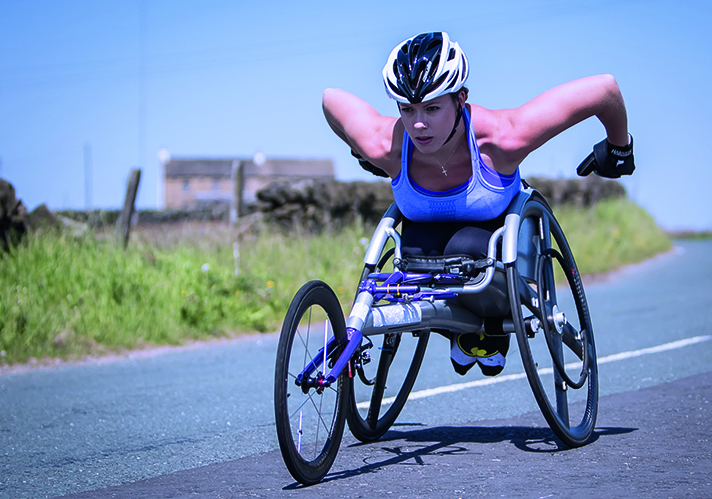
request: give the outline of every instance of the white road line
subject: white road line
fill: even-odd
[[[708,335],[706,336],[698,336],[672,342],[653,347],[611,355],[598,359],[598,363],[599,365],[604,363],[627,359],[644,355],[649,354],[662,352],[679,348],[702,342],[711,340],[712,336]]]
[[[489,385],[526,378],[526,373],[514,374],[476,380],[471,382],[461,383],[444,386],[412,392],[407,399],[412,400],[429,397],[446,393],[454,392],[476,387]],[[712,340],[712,335],[693,337],[647,348],[615,354],[597,359],[598,365],[606,363],[628,359],[644,355],[663,352],[688,346],[698,343]],[[392,403],[396,397],[389,397],[382,400],[382,405],[387,405]],[[369,401],[357,403],[357,408],[366,409],[369,407]],[[540,371],[541,375],[549,374],[553,372],[553,368],[547,368]],[[567,364],[566,368],[575,367],[576,363],[572,364]]]

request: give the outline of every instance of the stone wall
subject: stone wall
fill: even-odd
[[[307,180],[298,182],[276,181],[257,193],[257,202],[247,206],[250,221],[263,220],[286,229],[298,227],[311,231],[337,228],[351,223],[358,218],[368,224],[376,224],[393,200],[389,181],[361,182],[347,182]],[[28,214],[21,200],[16,198],[14,188],[10,183],[0,179],[0,247],[6,248],[8,238],[20,239],[26,230],[50,226],[59,227],[71,225],[70,221],[81,223],[85,227],[97,228],[114,227],[120,210],[63,210],[52,213],[42,204]],[[527,182],[538,189],[553,205],[570,204],[580,207],[590,206],[605,198],[627,196],[624,187],[618,182],[592,176],[586,178],[564,179],[552,179],[537,177],[527,178]],[[138,210],[134,222],[143,225],[204,221],[228,223],[230,214],[223,208],[201,210]]]
[[[21,240],[28,228],[27,210],[21,200],[17,198],[14,187],[7,180],[0,179],[0,250],[6,251],[10,245]]]
[[[377,223],[387,208],[394,201],[389,181],[369,182],[354,182],[344,183],[335,181],[326,183],[304,182],[296,184],[277,182],[258,192],[258,203],[251,207],[253,211],[261,212],[268,221],[274,222],[283,227],[288,227],[298,224],[307,229],[316,230],[326,227],[335,227],[352,222],[357,216],[367,223]],[[551,179],[534,177],[525,180],[541,192],[552,205],[571,204],[581,208],[590,206],[605,198],[626,196],[625,188],[618,182],[594,177],[571,179]]]
[[[377,223],[394,200],[389,182],[332,182],[302,182],[295,184],[276,181],[257,193],[258,202],[250,207],[252,211],[263,213],[266,220],[286,228],[297,225],[310,230],[320,230],[324,228],[334,228],[351,223],[358,217],[366,223]]]
[[[580,208],[591,206],[601,200],[608,198],[624,197],[627,195],[625,189],[621,183],[617,181],[604,179],[594,175],[583,178],[561,179],[552,179],[540,177],[532,177],[525,179],[529,184],[539,190],[552,205],[570,204]]]

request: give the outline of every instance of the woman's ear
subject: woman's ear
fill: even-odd
[[[460,103],[461,107],[464,107],[468,97],[469,91],[466,87],[462,87],[458,92],[457,97]]]

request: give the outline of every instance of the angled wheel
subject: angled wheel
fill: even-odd
[[[351,387],[347,417],[349,428],[354,436],[362,442],[373,441],[383,436],[394,423],[404,406],[416,380],[429,340],[429,332],[416,333],[392,333],[364,338],[361,349],[355,359],[356,374],[351,380]],[[372,272],[377,272],[384,268],[393,255],[392,251],[386,252],[377,266],[364,268],[360,283]]]
[[[537,198],[530,198],[524,206],[520,220],[517,261],[507,267],[508,290],[516,334],[526,374],[538,404],[551,429],[567,445],[573,447],[584,445],[591,438],[596,422],[598,402],[598,375],[593,330],[583,286],[571,251],[562,229],[546,204]]]
[[[275,416],[278,440],[285,463],[292,476],[299,482],[306,485],[317,483],[327,474],[336,457],[343,433],[349,390],[348,372],[344,372],[329,388],[319,387],[317,381],[323,377],[338,356],[346,340],[345,323],[342,310],[335,294],[324,282],[312,281],[303,286],[297,293],[291,303],[282,326],[276,361],[274,396]],[[307,369],[308,376],[300,376]],[[336,341],[328,341],[334,336]]]

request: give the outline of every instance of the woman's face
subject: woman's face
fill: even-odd
[[[416,104],[399,104],[401,119],[409,136],[420,152],[430,154],[437,152],[447,140],[453,128],[455,122],[457,109],[455,102],[450,94],[446,94],[431,100]]]

